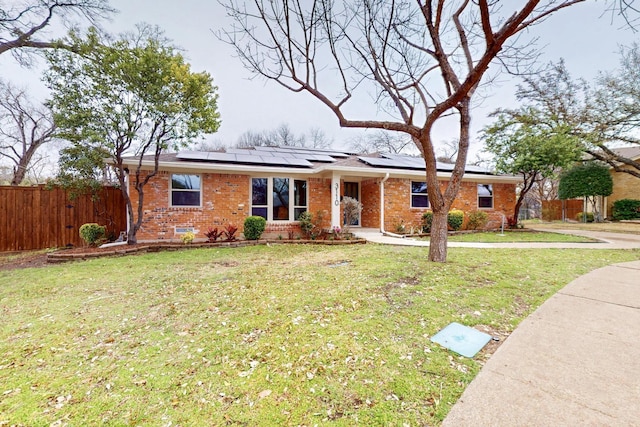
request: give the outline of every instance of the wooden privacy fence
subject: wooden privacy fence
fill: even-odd
[[[117,237],[121,231],[126,230],[126,210],[123,196],[118,188],[105,187],[94,202],[89,194],[70,200],[68,193],[60,188],[47,189],[43,186],[25,187],[0,186],[0,251],[12,251],[79,246],[84,244],[79,235],[79,229],[82,224],[94,222],[107,226],[107,232]]]
[[[583,212],[584,204],[583,199],[570,199],[565,201],[560,200],[542,201],[542,219],[546,221],[563,220],[563,219],[576,220],[577,214]],[[564,210],[564,218],[563,215],[563,208]]]

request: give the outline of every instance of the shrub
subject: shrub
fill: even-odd
[[[223,232],[224,238],[225,236],[225,241],[232,241],[236,240],[235,233],[237,232],[238,228],[232,224],[228,224]]]
[[[250,216],[245,219],[244,224],[244,235],[246,239],[251,240],[258,240],[261,236],[265,230],[266,226],[266,221],[264,217],[258,216]]]
[[[191,244],[193,241],[195,237],[195,235],[193,232],[189,231],[189,232],[184,233],[181,237],[182,242],[185,244]]]
[[[613,202],[613,219],[618,220],[629,220],[633,219],[640,218],[640,200],[634,199],[621,199]]]
[[[507,224],[508,228],[513,229],[519,228],[518,227],[518,220],[516,217],[512,216],[507,216],[506,219]]]
[[[546,206],[548,207],[543,207],[541,211],[541,219],[544,221],[552,221],[555,219],[560,217],[560,215],[559,208],[555,206]]]
[[[96,223],[84,223],[79,229],[79,234],[82,239],[90,246],[96,246],[100,243],[105,241],[106,227],[100,225]]]
[[[314,226],[313,221],[313,216],[310,212],[306,211],[301,213],[298,219],[300,226],[302,232],[306,238],[311,239],[312,234]]]
[[[217,241],[222,235],[224,231],[220,231],[217,227],[215,228],[209,228],[205,235],[207,237],[207,241],[211,243],[213,243]]]
[[[300,224],[301,231],[306,239],[314,240],[318,238],[324,238],[326,233],[323,230],[322,226],[324,219],[324,211],[319,211],[314,215],[309,212],[305,211],[299,216],[298,220]]]
[[[586,215],[586,222],[594,222],[594,216],[593,212],[587,212]],[[576,220],[579,222],[584,222],[585,216],[584,218],[585,213],[581,212],[579,212],[576,216]]]
[[[488,221],[488,214],[483,211],[475,210],[468,213],[468,225],[467,223],[468,228],[474,230],[479,229],[483,229],[487,225]]]
[[[449,226],[452,230],[456,231],[460,230],[464,221],[464,211],[454,209],[448,212],[447,221]]]
[[[433,213],[430,211],[428,211],[423,214],[422,219],[422,229],[424,233],[429,233],[430,231],[433,219]]]
[[[344,231],[347,232],[350,226],[357,223],[363,208],[362,203],[354,198],[346,196],[343,198],[341,203],[343,208],[344,218]]]

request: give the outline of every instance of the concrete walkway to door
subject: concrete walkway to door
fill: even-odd
[[[553,230],[552,232],[582,236],[597,239],[597,243],[569,243],[539,242],[505,243],[482,243],[460,242],[449,242],[448,247],[486,248],[485,249],[497,248],[531,249],[540,248],[579,249],[640,249],[640,235],[577,230]],[[420,240],[413,238],[394,237],[390,235],[381,233],[379,229],[361,228],[363,229],[353,228],[352,231],[355,235],[373,243],[387,244],[409,246],[429,246],[429,242],[425,240]],[[509,238],[507,234],[504,238]]]

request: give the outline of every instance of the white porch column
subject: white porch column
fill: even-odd
[[[331,227],[342,227],[342,222],[340,214],[340,183],[341,177],[338,173],[333,173],[332,177],[331,186]]]

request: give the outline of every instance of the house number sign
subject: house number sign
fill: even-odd
[[[340,205],[339,196],[339,183],[335,183],[335,200],[334,202],[335,206],[339,206]]]

